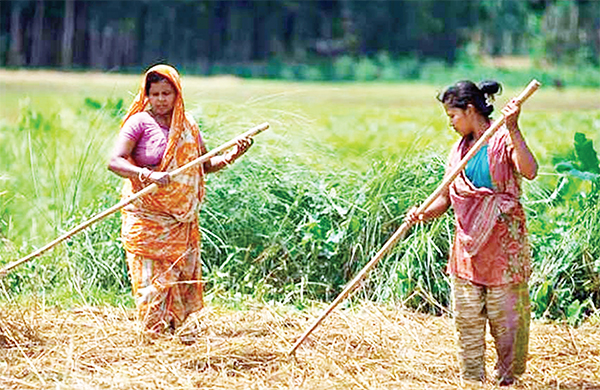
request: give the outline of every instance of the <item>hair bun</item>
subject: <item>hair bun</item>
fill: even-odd
[[[482,93],[491,97],[496,94],[500,94],[502,90],[501,84],[493,80],[486,80],[479,83],[478,86]]]

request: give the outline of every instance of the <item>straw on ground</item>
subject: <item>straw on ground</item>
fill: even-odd
[[[85,307],[69,311],[45,308],[1,307],[0,312],[0,387],[10,389],[226,389],[428,389],[497,388],[492,382],[482,386],[462,383],[458,374],[452,322],[450,318],[417,314],[398,308],[384,307],[365,303],[357,308],[335,311],[297,352],[295,359],[287,357],[287,350],[319,310],[301,313],[284,307],[265,306],[243,311],[234,311],[213,307],[207,308],[190,323],[197,327],[196,343],[189,345],[182,343],[179,335],[149,339],[139,328],[130,309]],[[600,389],[600,324],[587,323],[578,328],[533,322],[531,338],[531,354],[527,372],[514,389]],[[488,339],[488,378],[494,377],[491,365],[495,358],[491,339]]]

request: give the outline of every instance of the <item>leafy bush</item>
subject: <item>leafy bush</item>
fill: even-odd
[[[278,299],[288,303],[297,303],[307,299],[332,299],[352,276],[362,267],[401,223],[398,218],[413,201],[425,195],[442,175],[443,165],[440,160],[401,161],[394,164],[378,163],[363,175],[332,173],[324,177],[288,164],[272,164],[244,159],[238,167],[221,173],[209,182],[212,197],[204,206],[201,216],[203,235],[203,260],[207,270],[208,288],[224,290],[230,294],[253,295],[265,299]],[[442,220],[437,228],[427,231],[420,229],[409,240],[410,244],[400,246],[382,268],[374,272],[374,282],[368,283],[367,294],[381,301],[400,300],[411,306],[435,312],[439,309],[430,301],[447,303],[448,282],[442,273],[450,232],[448,220]],[[416,185],[421,182],[429,183],[424,187]],[[429,301],[424,297],[434,297]]]
[[[534,221],[534,247],[537,255],[535,264],[536,270],[532,282],[532,301],[534,313],[539,317],[558,318],[565,318],[572,324],[577,324],[589,313],[596,310],[600,305],[600,206],[598,202],[600,178],[600,168],[597,154],[591,141],[583,133],[575,133],[573,159],[556,162],[555,169],[563,175],[555,192],[556,196],[552,199],[555,204],[553,209],[544,210],[543,216]],[[588,193],[582,190],[586,183],[590,184]],[[569,210],[568,214],[563,210]]]
[[[353,58],[349,56],[342,56],[337,59],[333,62],[334,75],[336,80],[352,80],[354,76],[354,72],[355,62]]]
[[[416,80],[445,86],[450,80],[468,79],[479,80],[491,78],[502,80],[504,85],[518,87],[526,84],[535,77],[545,85],[554,85],[558,80],[563,86],[594,88],[600,87],[600,68],[591,64],[584,66],[559,66],[552,68],[506,69],[486,65],[476,58],[466,57],[452,65],[440,60],[428,59],[420,59],[414,55],[393,59],[384,52],[373,57],[360,57],[342,56],[329,63],[318,62],[298,64],[279,61],[262,64],[238,64],[234,65],[220,64],[213,65],[208,74],[231,74],[245,78],[277,78],[285,80],[310,81],[375,81],[398,82]]]
[[[357,64],[356,64],[354,73],[355,77],[355,80],[360,81],[369,81],[376,80],[379,76],[379,66],[373,61],[366,57],[358,60]]]

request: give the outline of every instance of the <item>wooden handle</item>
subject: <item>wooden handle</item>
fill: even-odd
[[[106,210],[96,215],[65,233],[49,243],[26,256],[9,264],[0,270],[0,278],[4,276],[8,271],[36,257],[50,249],[96,222],[115,212],[143,196],[153,192],[159,187],[153,183]],[[189,168],[209,160],[211,158],[217,154],[231,147],[241,140],[246,138],[250,138],[269,128],[269,124],[266,122],[252,128],[246,132],[222,145],[217,148],[210,151],[181,167],[174,170],[169,173],[170,176],[174,176]]]
[[[243,139],[251,138],[256,135],[268,129],[269,127],[269,123],[265,122],[261,124],[254,127],[242,134],[214,149],[194,160],[174,170],[169,173],[170,176],[174,176],[189,168],[197,165],[208,160],[209,159],[227,149],[233,146],[238,142]]]
[[[527,100],[532,94],[540,88],[541,84],[540,82],[534,79],[533,79],[522,92],[516,99],[517,100],[519,104],[521,104]]]
[[[288,355],[292,355],[302,343],[333,309],[347,297],[379,262],[384,256],[399,240],[403,239],[405,235],[411,226],[411,224],[404,222],[386,242],[382,247],[363,268],[346,286],[343,290],[330,305],[311,325],[296,342],[288,353]],[[447,189],[452,182],[464,168],[468,162],[500,127],[504,122],[505,119],[503,115],[491,125],[464,157],[450,175],[446,176],[442,182],[436,189],[418,208],[416,214],[422,214],[440,194]],[[538,81],[533,79],[517,98],[519,105],[528,99],[541,85]]]

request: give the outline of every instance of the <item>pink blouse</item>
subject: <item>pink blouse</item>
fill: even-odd
[[[148,112],[140,112],[130,117],[125,123],[121,129],[121,134],[135,142],[135,146],[132,152],[132,157],[136,165],[143,167],[154,166],[158,166],[161,162],[166,149],[169,132],[169,128],[161,126]]]

